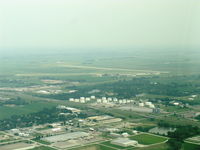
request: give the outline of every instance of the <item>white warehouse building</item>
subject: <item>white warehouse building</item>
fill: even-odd
[[[111,144],[122,146],[122,147],[135,146],[139,143],[138,142],[134,140],[130,140],[129,138],[117,138],[119,139],[115,139],[111,141]]]

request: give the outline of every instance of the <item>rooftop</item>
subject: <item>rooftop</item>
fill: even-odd
[[[66,141],[68,140],[75,139],[83,137],[89,136],[89,133],[83,132],[71,132],[73,133],[69,133],[58,135],[52,136],[43,138],[43,140],[50,142]]]

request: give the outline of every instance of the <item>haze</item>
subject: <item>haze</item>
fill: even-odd
[[[26,49],[26,51],[30,51],[30,49],[68,49],[72,48],[85,49],[105,48],[109,49],[114,48],[122,48],[126,49],[133,48],[176,48],[183,49],[199,48],[200,30],[199,31],[200,21],[200,1],[194,0],[27,0],[0,0],[0,48],[2,52],[9,48],[15,51],[21,49]]]

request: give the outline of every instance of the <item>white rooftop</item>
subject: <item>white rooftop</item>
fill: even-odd
[[[83,137],[89,136],[89,133],[83,132],[71,132],[73,133],[69,133],[58,135],[52,136],[43,138],[43,140],[50,142],[66,141],[68,140],[75,139]]]

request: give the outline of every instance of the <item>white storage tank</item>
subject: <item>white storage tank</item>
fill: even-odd
[[[96,97],[95,96],[91,96],[91,99],[95,99]]]
[[[153,109],[154,107],[155,109],[155,105],[152,104],[148,106]]]
[[[141,107],[144,107],[144,103],[139,103],[140,108]]]
[[[85,100],[83,99],[80,100],[81,103],[85,103]]]
[[[92,100],[88,97],[84,100],[88,101]]]
[[[101,99],[97,99],[97,103],[102,103],[102,100]]]
[[[85,100],[85,97],[80,97],[80,100]]]
[[[123,103],[126,104],[127,102],[127,100],[125,99],[123,99]]]
[[[101,101],[103,101],[103,103],[108,103],[108,100],[105,99]]]
[[[71,102],[74,102],[74,98],[69,98],[70,103]]]
[[[119,100],[117,98],[113,98],[113,101],[116,102]]]
[[[119,104],[122,104],[123,102],[123,100],[119,100]]]
[[[107,98],[106,97],[102,97],[102,100],[107,100]]]
[[[108,101],[111,102],[112,100],[112,98],[108,98]]]
[[[80,100],[78,99],[73,100],[76,102],[80,102]]]

